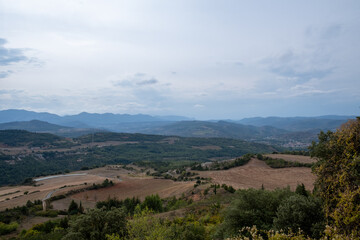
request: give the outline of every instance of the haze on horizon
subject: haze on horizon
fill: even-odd
[[[161,115],[179,115],[201,119],[236,119],[255,116],[316,116],[333,114],[340,115],[358,115],[360,110],[360,2],[356,0],[286,1],[234,1],[176,0],[170,1],[150,0],[106,1],[56,0],[52,1],[42,0],[0,0],[0,109],[21,109],[65,115],[83,112],[102,113],[117,113]]]

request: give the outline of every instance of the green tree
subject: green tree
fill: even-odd
[[[127,222],[126,215],[122,209],[113,208],[109,212],[104,209],[93,209],[89,210],[86,214],[80,215],[69,223],[69,230],[67,234],[63,239],[66,240],[105,240],[107,235],[110,235],[116,233],[121,238],[127,235],[126,226]]]
[[[289,227],[293,233],[300,229],[309,236],[319,238],[325,227],[324,221],[324,217],[320,200],[312,197],[308,197],[301,195],[294,195],[283,201],[278,208],[274,222],[274,226],[279,230],[283,230],[288,231]]]
[[[153,210],[155,212],[162,212],[163,210],[162,201],[158,194],[154,195],[146,196],[145,200],[144,201],[141,206],[142,206],[142,209],[148,208],[149,210]]]
[[[290,191],[290,187],[285,189],[277,189],[273,191],[252,189],[242,190],[238,190],[236,193],[236,198],[227,209],[225,212],[224,221],[217,229],[216,237],[223,238],[235,236],[242,227],[251,227],[255,225],[262,230],[268,230],[272,228],[274,219],[278,208],[282,201],[295,194],[294,192]]]
[[[78,213],[79,213],[79,207],[77,203],[73,200],[72,200],[69,206],[68,210],[68,214],[70,215],[74,215]]]
[[[324,203],[324,209],[328,222],[333,228],[334,234],[341,234],[346,238],[360,238],[360,155],[360,117],[355,120],[350,120],[334,133],[330,132],[324,133],[322,131],[319,135],[319,143],[313,142],[310,148],[311,156],[316,157],[319,159],[313,170],[317,176],[316,184],[316,188]]]

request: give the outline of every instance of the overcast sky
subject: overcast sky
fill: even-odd
[[[182,0],[155,1],[151,0],[105,1],[77,0],[0,0],[0,109],[22,109],[55,113],[62,115],[83,112],[141,113],[155,115],[180,115],[202,119],[238,119],[256,116],[314,116],[331,114],[344,115],[360,115],[360,0],[318,1],[280,1]]]

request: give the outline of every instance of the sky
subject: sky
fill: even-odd
[[[360,115],[360,1],[340,0],[301,0],[295,1],[241,0],[130,0],[126,1],[116,0],[0,0],[0,110],[11,109],[21,109],[65,115],[83,112],[100,113],[116,113],[162,115],[181,115],[201,120],[210,119],[240,119],[245,117],[270,116]]]

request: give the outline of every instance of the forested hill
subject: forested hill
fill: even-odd
[[[224,121],[213,122],[201,121],[183,121],[152,129],[145,131],[148,133],[166,135],[174,135],[186,137],[212,137],[229,138],[249,140],[262,139],[288,133],[288,131],[268,126],[259,127],[247,125],[233,123]]]
[[[160,171],[166,171],[173,166],[190,166],[196,162],[203,162],[215,160],[229,159],[241,156],[247,153],[267,153],[280,150],[279,148],[273,147],[268,145],[232,139],[218,138],[189,138],[154,135],[113,133],[96,133],[71,140],[67,140],[50,134],[41,134],[16,130],[0,131],[1,145],[22,146],[30,151],[20,153],[5,151],[0,152],[0,185],[15,184],[19,184],[26,178],[63,172],[67,170],[71,171],[112,164],[126,164],[133,163],[154,168]],[[67,142],[78,145],[74,148],[62,149],[60,151],[52,146],[61,141]],[[45,146],[45,149],[41,148],[39,149],[28,148],[31,146]],[[51,144],[52,148],[48,149],[47,144]]]
[[[87,128],[82,128],[68,127],[50,123],[44,121],[36,120],[32,120],[30,121],[19,121],[3,123],[0,123],[0,130],[24,130],[32,132],[49,133],[64,137],[76,137],[88,134],[95,132],[106,131],[101,129]]]
[[[46,133],[36,133],[30,132],[23,130],[0,130],[0,145],[4,147],[47,147],[45,148],[52,147],[54,148],[59,147],[69,147],[75,145],[72,141],[52,134]]]

